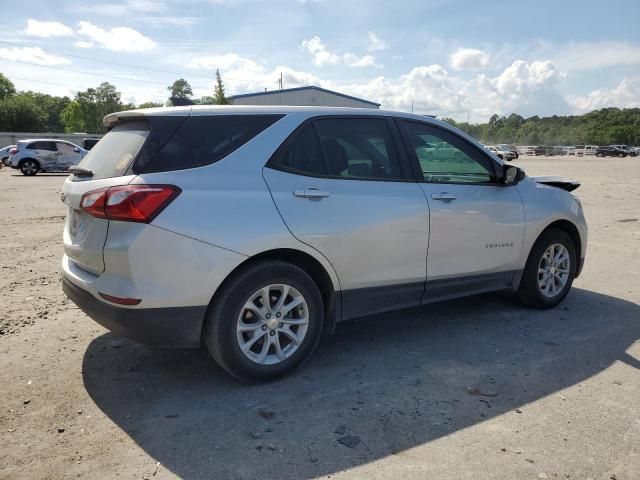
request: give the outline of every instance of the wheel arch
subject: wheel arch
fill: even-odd
[[[323,302],[325,318],[324,327],[325,332],[333,333],[336,321],[341,313],[341,298],[339,288],[323,264],[311,254],[303,251],[290,248],[280,248],[264,251],[249,257],[231,271],[217,288],[207,308],[210,309],[226,285],[239,273],[257,262],[268,260],[278,260],[290,263],[299,267],[309,274],[318,287],[320,291]],[[204,335],[204,326],[200,335]]]
[[[571,238],[574,244],[578,266],[575,277],[576,279],[580,273],[580,261],[583,256],[582,247],[582,240],[578,229],[574,223],[569,220],[563,219],[553,221],[542,230],[540,232],[533,243],[531,249],[533,249],[533,247],[544,233],[552,229],[558,229],[568,234]],[[529,255],[532,254],[530,250]]]

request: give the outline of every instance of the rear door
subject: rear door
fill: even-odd
[[[103,249],[108,231],[108,220],[94,217],[84,212],[80,207],[81,200],[84,194],[91,191],[118,185],[127,185],[136,175],[125,175],[133,160],[138,154],[146,140],[150,130],[149,124],[144,120],[117,125],[85,156],[79,165],[92,171],[92,176],[73,175],[68,177],[63,186],[62,199],[68,207],[68,212],[63,235],[65,253],[74,264],[86,271],[97,275],[104,271]]]
[[[399,151],[400,139],[394,123],[387,119],[367,116],[322,118],[306,122],[283,145],[264,170],[264,176],[280,214],[294,236],[319,251],[330,261],[338,275],[342,291],[343,319],[419,303],[424,287],[429,217],[428,206],[423,192],[411,177],[406,159]]]
[[[81,154],[79,149],[68,143],[64,142],[56,142],[56,146],[58,153],[58,157],[57,164],[58,170],[64,171],[68,170],[70,166],[78,164],[82,158],[82,154]]]

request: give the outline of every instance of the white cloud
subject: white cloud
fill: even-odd
[[[631,80],[624,77],[615,88],[609,89],[601,89],[595,90],[584,96],[570,96],[568,100],[570,104],[577,112],[582,113],[607,107],[634,108],[640,107],[640,79]]]
[[[26,29],[25,27],[24,33],[28,35],[47,38],[48,37],[73,36],[73,30],[62,23],[54,21],[40,21],[32,19],[28,19]]]
[[[640,65],[640,45],[626,42],[592,42],[588,43],[578,43],[562,45],[547,45],[548,50],[553,48],[554,52],[552,56],[554,60],[564,71],[585,70],[601,68],[624,65]]]
[[[40,47],[13,47],[11,48],[0,48],[0,59],[36,63],[42,65],[58,65],[72,63],[66,58],[45,53]]]
[[[94,45],[94,43],[89,41],[84,41],[80,40],[76,42],[75,43],[74,45],[79,48],[92,48]]]
[[[318,36],[315,36],[302,42],[302,46],[312,57],[313,64],[319,67],[323,67],[329,65],[345,65],[351,67],[378,67],[374,56],[368,54],[360,56],[350,53],[339,54],[329,51]]]
[[[449,56],[449,61],[452,67],[456,70],[477,70],[486,67],[489,63],[489,56],[481,50],[468,48],[461,48]]]
[[[91,40],[109,50],[127,52],[139,52],[152,49],[156,44],[152,40],[136,30],[128,27],[116,27],[106,30],[92,24],[86,21],[80,21],[78,34],[88,37]]]
[[[370,31],[368,34],[368,43],[367,51],[377,51],[384,50],[388,49],[388,45],[385,41],[381,39],[374,33]]]
[[[263,71],[263,67],[252,60],[233,53],[228,54],[220,55],[214,55],[195,57],[190,60],[187,65],[188,67],[198,69],[213,70],[220,69],[221,71],[225,71],[237,69],[256,72]]]

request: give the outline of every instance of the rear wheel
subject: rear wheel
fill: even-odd
[[[39,170],[39,164],[35,160],[27,159],[20,163],[20,171],[26,176],[33,176],[37,174]]]
[[[556,229],[550,229],[542,234],[533,246],[526,265],[517,295],[526,305],[536,308],[551,308],[561,302],[570,290],[575,275],[577,263],[575,246],[572,239],[566,232]]]
[[[596,156],[599,157],[604,157],[604,154],[600,153],[596,153]]]
[[[297,266],[281,261],[261,261],[243,270],[234,276],[214,299],[206,320],[204,339],[208,350],[217,363],[230,374],[242,380],[271,380],[286,374],[300,365],[314,350],[321,335],[324,316],[322,298],[318,288],[310,276]]]

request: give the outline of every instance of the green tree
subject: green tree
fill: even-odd
[[[167,87],[167,90],[170,91],[170,97],[179,98],[190,98],[193,94],[192,88],[188,82],[185,79],[181,78],[177,80],[171,85]]]
[[[163,104],[158,102],[154,102],[148,101],[150,102],[144,102],[135,107],[137,109],[152,108],[157,107],[161,107],[164,105]]]
[[[44,131],[47,123],[47,115],[37,103],[29,96],[20,94],[16,94],[0,100],[0,131],[27,132],[40,132]]]
[[[62,112],[62,120],[67,132],[101,133],[106,131],[103,124],[103,118],[108,114],[126,109],[131,106],[125,105],[121,102],[121,94],[117,91],[115,86],[107,82],[104,82],[96,88],[90,88],[85,91],[77,93],[73,101],[69,102]]]
[[[224,87],[219,70],[216,70],[216,85],[214,91],[214,100],[215,104],[221,105],[225,105],[229,103],[228,99],[226,98],[225,93]]]
[[[9,96],[16,95],[16,90],[14,85],[4,74],[0,73],[0,100],[2,100]]]

